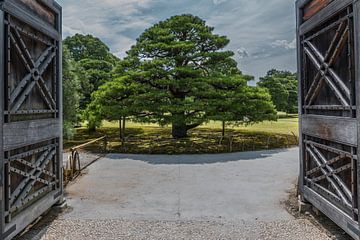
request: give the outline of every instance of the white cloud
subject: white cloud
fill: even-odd
[[[124,56],[125,51],[127,51],[134,42],[135,39],[131,39],[127,34],[128,30],[144,29],[148,27],[152,24],[153,20],[150,16],[143,16],[142,11],[148,8],[153,1],[154,0],[104,0],[100,2],[96,0],[80,0],[76,1],[68,0],[62,0],[63,4],[64,21],[63,32],[64,37],[76,34],[76,33],[87,34],[92,34],[101,39],[110,46],[111,51],[118,56]]]
[[[280,40],[278,40],[274,41],[271,45],[274,47],[280,47],[284,48],[288,50],[291,50],[296,49],[296,39],[292,40],[294,41]]]
[[[248,58],[249,57],[249,53],[247,51],[244,47],[241,47],[237,49],[237,52],[240,59]]]
[[[228,0],[213,0],[213,3],[216,5],[218,5],[227,1]]]
[[[239,62],[240,69],[245,73],[256,77],[263,76],[270,68],[286,69],[292,71],[296,71],[296,40],[292,41],[295,33],[295,10],[293,1],[281,0],[273,0],[269,1],[263,0],[238,0],[234,1],[226,0],[202,0],[198,1],[190,0],[107,0],[100,1],[95,0],[58,0],[63,7],[64,19],[64,36],[72,35],[76,33],[92,34],[98,37],[110,46],[111,51],[118,56],[122,57],[143,31],[155,23],[174,15],[189,13],[196,15],[206,20],[208,25],[215,27],[215,33],[227,36],[231,40],[227,49],[236,52],[236,58]]]
[[[78,33],[84,34],[81,30],[67,26],[68,25],[63,25],[63,36],[65,37],[77,34]]]

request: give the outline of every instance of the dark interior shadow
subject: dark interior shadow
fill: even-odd
[[[306,213],[301,213],[299,212],[297,187],[295,186],[289,193],[289,197],[287,201],[284,202],[285,206],[289,213],[297,219],[306,219],[308,220],[326,234],[328,235],[329,239],[344,240],[354,240],[350,236],[330,219],[322,213],[314,208],[310,208]]]
[[[147,155],[125,154],[109,154],[105,157],[107,158],[120,161],[126,159],[130,159],[136,161],[141,161],[156,165],[160,165],[185,164],[206,164],[221,163],[239,161],[243,161],[261,159],[265,159],[271,157],[276,154],[289,151],[289,149],[279,149],[275,150],[260,151],[248,152],[233,153],[223,154],[210,154],[188,155]]]

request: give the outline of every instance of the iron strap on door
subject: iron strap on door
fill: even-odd
[[[2,0],[0,4],[0,18],[2,46],[1,50],[1,72],[0,115],[2,138],[0,142],[1,176],[2,191],[1,200],[1,232],[3,239],[10,239],[61,199],[63,190],[62,177],[62,107],[61,52],[61,7],[55,2],[51,0]]]

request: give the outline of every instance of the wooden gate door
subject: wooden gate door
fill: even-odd
[[[301,145],[301,163],[300,186],[302,200],[309,202],[329,217],[354,238],[359,239],[359,170],[359,149],[360,91],[359,40],[360,12],[359,1],[347,0],[299,0],[297,4],[298,14],[298,50],[300,105]]]
[[[61,7],[52,0],[2,0],[0,4],[0,38],[1,42],[0,55],[0,130],[2,138],[0,138],[0,171],[1,231],[2,239],[10,239],[18,233],[62,198],[62,119],[61,42]]]

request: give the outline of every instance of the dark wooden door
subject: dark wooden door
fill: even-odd
[[[359,67],[356,63],[359,52],[357,48],[359,39],[357,34],[359,25],[356,20],[358,4],[350,0],[299,0],[298,5],[298,47],[300,106],[301,156],[300,191],[304,201],[308,201],[324,213],[355,238],[359,238],[359,212],[358,207],[359,199],[358,190],[359,184],[358,173],[359,141],[358,137],[359,121]]]
[[[2,1],[0,18],[2,46],[1,53],[2,63],[1,72],[2,76],[0,92],[1,102],[2,141],[1,151],[3,195],[2,224],[3,237],[10,238],[23,229],[50,207],[60,200],[62,193],[62,114],[61,73],[61,8],[53,1],[18,0]]]

